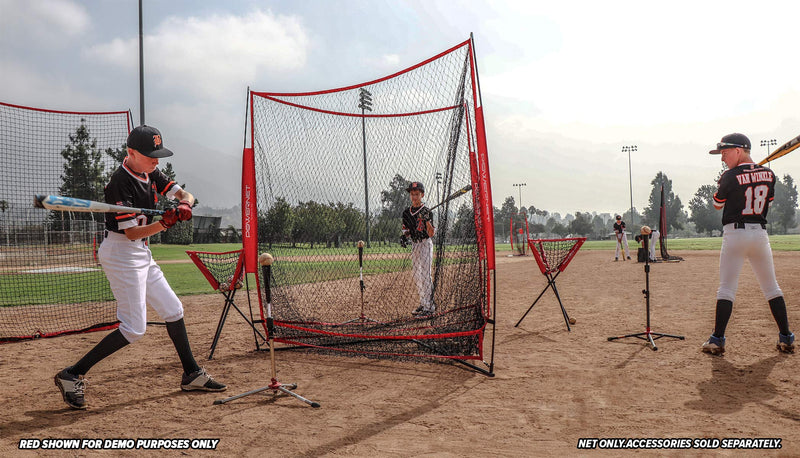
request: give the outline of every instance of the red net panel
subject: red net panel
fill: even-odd
[[[274,255],[272,301],[276,341],[327,350],[333,349],[355,354],[388,357],[427,356],[464,359],[482,359],[482,341],[489,314],[488,272],[490,268],[485,220],[491,217],[480,210],[488,197],[488,166],[483,167],[477,145],[474,70],[469,40],[437,56],[389,77],[353,86],[318,92],[282,94],[257,92],[251,94],[253,170],[245,168],[243,190],[243,222],[245,246],[257,239],[245,257],[267,251]],[[424,201],[429,208],[444,202],[432,211],[436,234],[432,240],[432,253],[412,255],[412,248],[399,245],[402,212],[411,205],[406,188],[414,180],[425,185]],[[357,241],[366,241],[363,258],[363,320]],[[423,301],[435,304],[435,312],[424,317],[411,314]],[[424,274],[426,259],[430,259],[430,290],[419,286]],[[472,191],[448,201],[446,197],[471,184]]]
[[[104,214],[49,211],[33,208],[32,201],[35,194],[61,195],[92,200],[103,200],[103,187],[118,164],[117,158],[125,154],[125,143],[130,125],[129,112],[83,113],[45,110],[0,103],[0,153],[4,175],[0,182],[0,342],[106,328],[116,325],[116,307],[108,282],[96,258],[96,251],[103,238]]]
[[[564,271],[582,245],[586,240],[586,238],[566,238],[562,239],[533,239],[527,240],[542,273],[543,274],[551,274],[557,271]]]

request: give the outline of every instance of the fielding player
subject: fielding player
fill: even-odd
[[[626,225],[621,216],[616,214],[615,221],[613,228],[618,242],[616,248],[615,257],[615,261],[618,261],[620,253],[620,246],[624,244],[624,254],[629,261],[631,259],[628,244],[626,233],[625,231]]]
[[[418,290],[420,303],[418,308],[411,313],[416,316],[429,316],[435,312],[435,305],[432,299],[432,286],[431,271],[433,255],[433,247],[432,238],[436,232],[432,222],[432,212],[421,202],[424,195],[424,185],[419,182],[412,182],[407,188],[411,201],[411,206],[403,211],[402,218],[402,230],[401,245],[405,246],[409,237],[412,242],[412,255],[413,277]]]
[[[723,239],[720,255],[720,284],[717,294],[715,331],[702,346],[702,352],[718,355],[725,351],[725,330],[730,317],[738,285],[738,277],[746,257],[749,261],[779,329],[777,348],[780,352],[790,353],[794,352],[794,334],[790,332],[784,298],[776,279],[771,249],[766,228],[766,217],[774,195],[775,177],[770,169],[755,164],[750,157],[751,142],[744,134],[735,133],[724,136],[710,154],[721,154],[721,159],[729,169],[719,178],[718,189],[712,198],[715,208],[722,209]]]
[[[75,409],[86,409],[84,393],[85,384],[84,375],[99,361],[142,337],[146,330],[146,304],[150,304],[166,323],[167,331],[179,355],[183,368],[181,390],[225,391],[226,386],[216,381],[196,363],[191,351],[184,322],[182,304],[165,279],[159,267],[153,260],[147,242],[147,237],[163,231],[180,221],[191,220],[194,197],[166,177],[157,167],[160,158],[172,156],[172,152],[164,147],[160,132],[154,127],[138,126],[127,137],[127,156],[105,187],[105,201],[110,204],[153,209],[157,200],[157,194],[181,201],[177,209],[167,210],[160,221],[153,222],[152,217],[130,213],[106,213],[106,228],[105,237],[98,251],[98,256],[117,302],[117,317],[120,322],[119,328],[108,335],[75,364],[60,371],[54,378],[66,404]]]

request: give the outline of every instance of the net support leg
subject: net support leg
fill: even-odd
[[[569,318],[567,313],[560,299],[560,297],[555,286],[555,281],[558,276],[562,271],[558,271],[555,276],[550,276],[549,274],[545,274],[547,279],[548,279],[548,283],[533,303],[528,309],[525,313],[515,325],[515,327],[518,327],[532,309],[541,298],[548,289],[548,288],[552,288],[557,298],[567,325],[567,329],[571,331],[569,324]]]
[[[225,303],[215,334],[208,359],[211,360],[212,358],[227,317],[231,307],[235,309],[250,326],[253,330],[256,336],[256,345],[258,350],[259,345],[257,337],[259,337],[266,342],[266,338],[256,327],[253,323],[252,319],[249,319],[234,302],[233,297],[235,294],[235,289],[224,292],[223,295],[225,298]]]

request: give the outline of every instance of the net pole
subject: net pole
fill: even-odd
[[[143,52],[143,23],[142,4],[142,0],[139,0],[138,4],[139,22],[139,81],[140,103],[140,125],[145,125],[145,112],[144,89],[144,75]]]

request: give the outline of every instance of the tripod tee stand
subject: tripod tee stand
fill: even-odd
[[[674,338],[684,340],[685,336],[651,332],[650,307],[650,285],[649,278],[650,270],[649,255],[645,257],[645,264],[644,268],[646,281],[646,287],[642,291],[645,297],[646,305],[646,328],[645,332],[629,334],[621,336],[610,337],[606,340],[611,341],[626,338],[638,338],[647,341],[654,351],[658,350],[655,340],[665,337]],[[651,229],[647,226],[643,226],[641,230],[643,246],[647,254],[648,252],[648,245],[650,241],[650,237]]]

